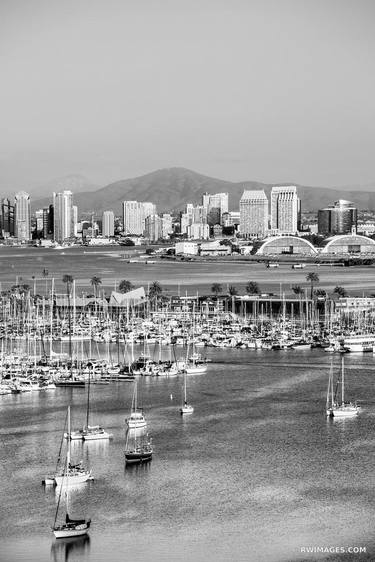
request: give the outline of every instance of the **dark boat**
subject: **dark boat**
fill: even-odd
[[[134,435],[135,436],[131,437],[132,430],[128,430],[125,448],[125,460],[126,464],[138,464],[148,462],[152,460],[153,449],[152,446],[152,439],[148,437],[148,434],[144,435],[140,438],[137,437],[137,430],[134,431]]]

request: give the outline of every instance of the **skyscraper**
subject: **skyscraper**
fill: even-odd
[[[113,211],[109,210],[110,211],[105,211],[103,212],[102,223],[102,235],[106,237],[110,237],[114,236],[114,215]]]
[[[27,241],[31,239],[31,228],[30,205],[30,198],[29,194],[23,191],[21,191],[15,194],[15,234],[16,238],[20,241]]]
[[[271,193],[271,230],[278,234],[296,234],[300,225],[300,199],[298,198],[296,186],[273,186]]]
[[[145,228],[145,218],[156,213],[156,205],[150,202],[124,201],[123,204],[123,230],[125,234],[143,235]]]
[[[318,211],[318,234],[331,235],[346,234],[351,232],[353,227],[357,227],[357,209],[352,202],[344,200],[338,200],[332,205]]]
[[[206,209],[207,215],[207,221],[210,226],[217,224],[221,224],[221,220],[222,214],[228,212],[228,193],[224,193],[212,194],[205,193],[202,197],[202,206]]]
[[[240,201],[240,229],[241,235],[247,238],[251,237],[264,238],[268,231],[268,200],[264,190],[245,190]]]
[[[60,243],[72,236],[73,236],[74,232],[73,201],[73,195],[71,191],[64,191],[60,193],[53,193],[54,217],[54,233],[53,237],[55,241]]]
[[[1,201],[0,224],[0,237],[6,238],[10,236],[14,236],[14,205],[11,204],[9,198],[5,198]]]

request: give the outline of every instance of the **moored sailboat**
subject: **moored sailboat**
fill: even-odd
[[[137,432],[131,432],[128,429],[126,437],[125,450],[125,460],[126,464],[138,464],[151,461],[153,452],[152,442],[152,438],[150,438],[146,432],[141,435],[137,435]]]
[[[345,380],[344,357],[342,355],[341,372],[341,381],[338,381],[336,386],[336,390],[334,393],[333,384],[333,367],[331,362],[331,366],[327,392],[326,411],[327,416],[336,418],[351,417],[358,415],[359,411],[359,406],[355,403],[345,402]],[[337,393],[338,385],[341,382],[341,403],[338,402],[336,397]]]
[[[137,429],[146,428],[147,424],[142,408],[138,408],[137,401],[137,382],[135,382],[132,400],[132,403],[130,417],[126,420],[127,426],[128,424],[129,429]]]
[[[62,524],[57,524],[57,520],[58,516],[63,487],[61,487],[58,500],[54,522],[52,530],[56,538],[67,538],[83,536],[87,534],[91,524],[91,519],[74,519],[69,516],[69,493],[70,495],[69,483],[70,475],[68,454],[67,456],[64,469],[64,477],[66,480],[66,490],[65,494],[66,498],[65,520]]]
[[[187,377],[185,372],[184,375],[184,397],[182,407],[181,405],[180,411],[181,415],[190,414],[192,414],[194,410],[193,406],[187,402]]]

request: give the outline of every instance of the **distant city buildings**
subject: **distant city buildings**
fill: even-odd
[[[318,211],[318,233],[324,235],[329,235],[346,234],[352,231],[353,227],[357,228],[357,209],[352,202],[344,200],[338,200],[332,205]]]
[[[156,205],[150,202],[124,201],[123,204],[123,230],[125,235],[143,235],[145,230],[145,220],[148,216],[156,214]]]
[[[23,242],[28,242],[31,238],[31,226],[30,203],[30,195],[23,191],[21,191],[15,194],[14,217],[14,234],[18,241]]]
[[[14,205],[9,202],[11,201],[7,198],[3,198],[1,201],[0,216],[0,234],[2,238],[6,238],[14,236]]]
[[[240,201],[240,234],[245,238],[264,238],[268,231],[268,200],[264,190],[245,190]]]
[[[54,222],[53,237],[56,242],[61,243],[67,239],[74,235],[74,226],[73,203],[73,196],[72,192],[67,190],[60,193],[54,193],[53,196]]]
[[[103,212],[102,221],[102,235],[107,238],[115,236],[114,235],[114,227],[115,221],[114,212],[110,210]]]
[[[296,234],[300,227],[300,223],[301,209],[300,200],[297,194],[297,190],[296,186],[273,186],[271,193],[271,230],[273,234]]]
[[[202,204],[206,211],[207,223],[211,226],[222,223],[222,214],[228,212],[228,193],[223,193],[211,194],[205,193],[202,197]]]

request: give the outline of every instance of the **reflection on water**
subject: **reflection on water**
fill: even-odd
[[[72,562],[74,555],[74,559],[80,558],[87,557],[90,551],[90,536],[84,535],[86,536],[69,538],[55,539],[51,546],[51,560],[54,562]]]

